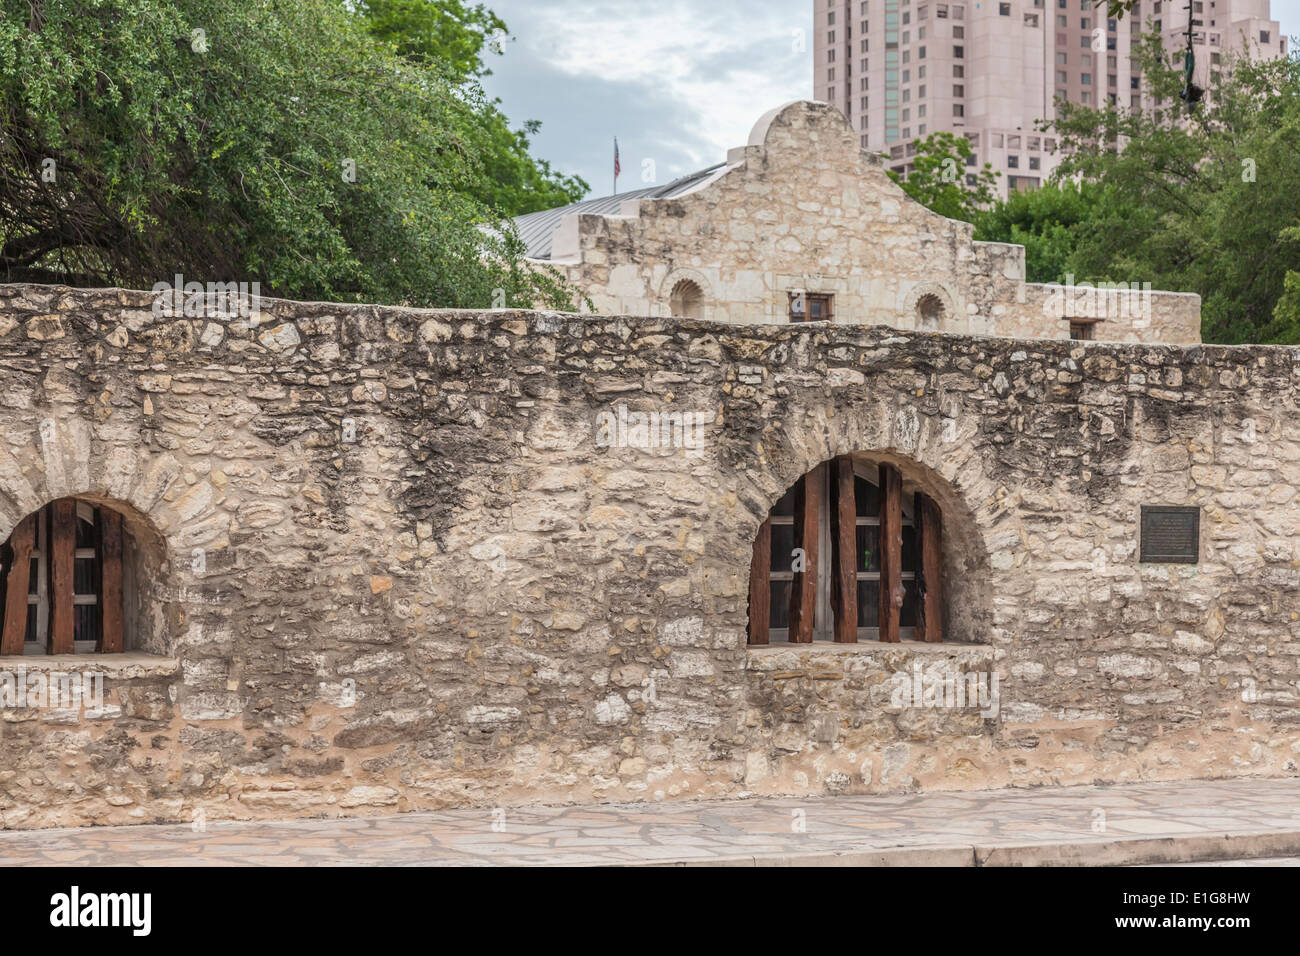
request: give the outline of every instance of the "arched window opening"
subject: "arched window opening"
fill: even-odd
[[[796,483],[774,507],[758,533],[751,566],[749,643],[834,641],[840,643],[912,640],[935,642],[943,640],[942,519],[938,504],[920,490],[905,494],[902,473],[892,464],[873,465],[845,455],[818,467]]]
[[[688,279],[682,279],[675,284],[670,295],[670,311],[673,316],[695,319],[702,319],[704,315],[704,297],[703,292],[697,283]]]
[[[0,655],[29,654],[115,653],[124,651],[126,631],[124,587],[124,525],[122,515],[108,507],[71,497],[54,501],[20,521],[0,552]]]
[[[936,331],[940,329],[944,314],[944,308],[943,303],[939,296],[932,293],[927,293],[919,298],[916,306],[917,328],[921,330]]]

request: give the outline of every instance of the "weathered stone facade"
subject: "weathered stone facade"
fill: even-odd
[[[1300,350],[1022,341],[835,325],[752,325],[520,312],[464,313],[270,301],[251,320],[153,315],[148,292],[6,286],[0,292],[0,541],[23,516],[60,495],[83,495],[122,509],[139,559],[137,628],[124,655],[3,659],[3,667],[99,667],[108,674],[105,707],[85,714],[14,708],[0,713],[0,822],[7,827],[375,812],[446,806],[957,788],[1296,773],[1300,624],[1300,425]],[[855,452],[896,461],[944,506],[947,605],[957,643],[745,647],[747,576],[755,530],[785,489],[822,460]],[[707,410],[710,423],[699,451],[598,446],[596,417],[620,404],[641,411]],[[1000,711],[890,706],[891,676],[920,663],[929,674],[994,670],[1001,678]],[[1149,503],[1202,507],[1199,565],[1138,564],[1138,506]]]
[[[729,151],[726,164],[667,198],[628,198],[613,213],[591,214],[584,205],[519,218],[556,226],[537,246],[601,314],[682,315],[672,304],[673,291],[683,282],[693,283],[703,294],[699,317],[731,323],[768,323],[788,320],[790,294],[832,294],[836,322],[1010,337],[1068,338],[1070,318],[1096,318],[1095,338],[1112,341],[1187,344],[1200,342],[1200,298],[1194,294],[1148,291],[1139,298],[1097,301],[1081,290],[1060,303],[1060,287],[1025,282],[1025,249],[1019,245],[973,241],[971,224],[941,217],[912,200],[885,174],[875,155],[862,150],[842,113],[824,103],[796,102],[770,112],[758,121],[746,146]],[[937,301],[938,313],[928,317],[918,305],[927,295]]]

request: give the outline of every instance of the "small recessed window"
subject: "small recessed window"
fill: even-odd
[[[821,293],[791,292],[789,296],[789,320],[793,322],[833,321],[833,295]]]

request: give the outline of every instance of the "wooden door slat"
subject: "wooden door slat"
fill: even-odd
[[[902,474],[892,465],[882,464],[879,471],[881,511],[880,516],[880,577],[878,610],[880,638],[882,642],[896,643],[900,641],[899,624],[903,595],[901,575],[902,515]]]
[[[71,654],[75,653],[74,636],[74,571],[76,536],[76,502],[72,499],[61,499],[51,505],[50,562],[51,591],[50,596],[51,617],[50,636],[50,654]]]
[[[100,546],[101,590],[100,594],[101,620],[99,649],[104,653],[120,653],[124,651],[124,614],[122,580],[123,550],[122,521],[121,515],[106,508],[100,510]]]
[[[23,654],[28,614],[28,594],[30,583],[30,566],[35,530],[35,515],[23,519],[15,529],[11,540],[13,556],[7,575],[3,629],[0,635],[0,655],[19,655]]]
[[[916,501],[917,532],[921,563],[918,585],[919,590],[917,630],[918,639],[928,642],[942,642],[944,628],[942,602],[942,525],[941,512],[936,502],[925,494],[917,493]]]
[[[749,630],[748,643],[755,645],[765,645],[769,643],[770,611],[771,520],[769,516],[760,527],[753,547],[749,583]]]
[[[815,619],[818,560],[818,527],[822,494],[823,466],[819,465],[801,480],[801,493],[796,496],[795,532],[798,545],[804,551],[804,571],[795,573],[792,590],[790,622],[790,638],[793,643],[812,643]]]
[[[834,635],[837,643],[856,643],[858,619],[857,598],[857,554],[855,479],[852,459],[846,455],[835,460],[835,503],[836,525],[835,567],[836,575]]]
[[[799,643],[803,617],[803,575],[798,571],[793,571],[793,578],[789,591],[788,628],[788,640]],[[806,486],[808,478],[802,478],[794,485],[794,512],[792,526],[792,539],[794,548],[803,549]]]

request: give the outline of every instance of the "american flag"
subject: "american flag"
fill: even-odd
[[[619,156],[619,151],[617,138],[615,136],[614,141],[614,175],[616,179],[621,172],[621,168]]]

